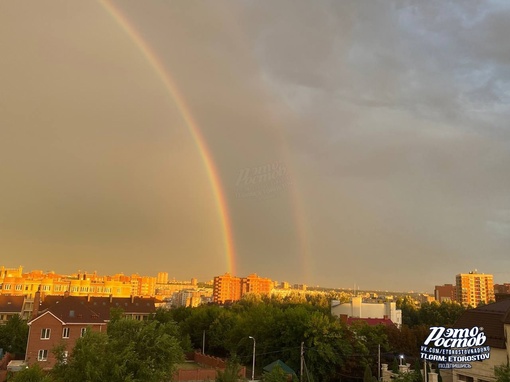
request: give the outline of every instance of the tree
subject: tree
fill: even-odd
[[[287,382],[288,378],[283,369],[278,365],[277,365],[269,372],[265,372],[262,377],[262,381],[265,382]]]
[[[51,382],[54,380],[42,370],[39,365],[36,364],[30,367],[19,371],[13,374],[11,378],[9,378],[9,382]]]
[[[371,369],[369,365],[366,365],[363,378],[363,382],[372,382],[373,378]]]
[[[496,382],[510,382],[510,367],[507,363],[507,365],[502,365],[494,367],[494,373],[496,377]]]
[[[176,364],[183,359],[183,353],[179,343],[178,332],[176,326],[173,322],[160,322],[154,319],[147,321],[139,321],[117,317],[108,324],[107,334],[88,330],[83,338],[78,339],[70,356],[66,359],[63,355],[62,349],[56,349],[57,363],[53,371],[57,380],[79,382],[100,382],[104,381],[115,382],[158,382],[170,380],[175,370]]]
[[[240,380],[245,380],[240,377],[241,366],[240,365],[236,358],[231,358],[227,363],[226,367],[224,371],[218,371],[217,376],[215,380],[217,382],[236,382]]]
[[[9,319],[5,325],[0,325],[0,348],[3,348],[6,352],[21,354],[26,352],[26,346],[28,338],[28,326],[26,320],[24,320],[18,315],[14,315]]]

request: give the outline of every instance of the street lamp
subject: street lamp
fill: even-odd
[[[252,377],[251,379],[253,382],[254,378],[255,363],[256,349],[256,341],[254,337],[250,336],[248,337],[253,340],[253,352],[252,369]]]
[[[403,363],[404,355],[402,354],[399,355],[400,360],[399,365],[401,365],[402,367]]]

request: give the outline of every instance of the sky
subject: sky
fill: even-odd
[[[87,272],[153,275],[163,271],[179,281],[196,277],[204,282],[227,272],[243,277],[253,273],[275,280],[323,287],[433,292],[434,286],[455,282],[455,274],[473,272],[493,274],[495,283],[510,282],[510,47],[510,4],[502,1],[289,1],[87,1],[0,1],[0,265],[61,273]]]

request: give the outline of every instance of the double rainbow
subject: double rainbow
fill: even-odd
[[[228,271],[235,275],[235,260],[234,245],[231,222],[227,204],[217,168],[214,163],[212,156],[195,120],[191,112],[171,75],[165,69],[162,63],[146,41],[142,37],[121,11],[109,2],[105,0],[98,1],[106,11],[113,17],[117,24],[121,27],[147,60],[149,64],[161,81],[163,85],[175,103],[198,148],[207,173],[213,191],[222,230],[223,240]]]

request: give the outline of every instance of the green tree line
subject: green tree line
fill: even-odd
[[[122,320],[120,312],[114,312],[106,333],[91,332],[78,341],[72,352],[66,358],[63,348],[54,349],[60,361],[51,374],[44,377],[56,382],[63,381],[163,381],[171,375],[177,362],[182,359],[184,352],[204,348],[206,354],[229,359],[236,359],[238,363],[251,367],[253,352],[253,342],[250,336],[256,339],[256,375],[261,375],[264,366],[278,359],[283,361],[299,374],[301,364],[301,351],[304,350],[304,366],[310,380],[327,382],[339,379],[357,381],[367,378],[368,371],[376,377],[379,351],[383,362],[394,363],[398,354],[405,354],[407,361],[418,358],[419,347],[428,334],[430,325],[452,325],[464,309],[455,303],[427,303],[417,307],[412,300],[406,298],[398,301],[398,307],[402,309],[404,325],[399,329],[393,326],[369,326],[361,321],[349,326],[330,314],[329,303],[322,297],[308,298],[296,295],[285,298],[271,298],[252,295],[230,306],[205,305],[194,308],[159,309],[149,321]],[[17,319],[0,328],[0,347],[10,344],[18,349],[19,344],[26,343],[26,323]],[[25,372],[38,373],[36,368]],[[37,379],[16,379],[17,382]],[[19,372],[16,378],[23,377]]]

